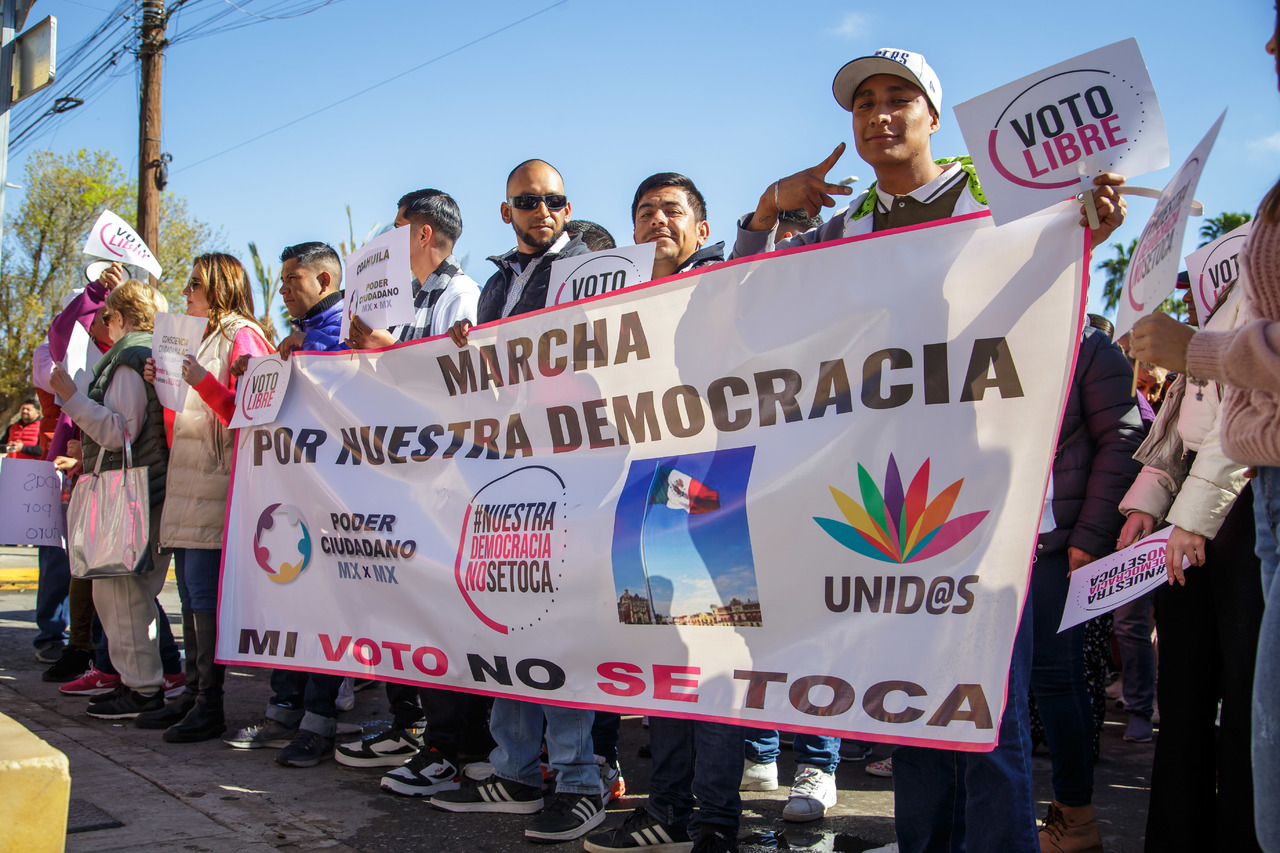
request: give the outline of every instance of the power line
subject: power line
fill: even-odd
[[[552,4],[415,66],[306,114],[209,156],[203,158],[174,171],[174,174],[180,173],[260,140],[292,126],[298,122],[306,120],[442,60],[526,22],[559,6],[566,4],[570,0],[559,0]]]
[[[295,14],[271,16],[256,14],[240,7],[230,0],[223,0],[229,5],[246,15],[264,20],[282,20],[299,17],[329,5],[336,0],[325,0],[318,6]]]
[[[139,0],[120,0],[88,35],[73,47],[60,64],[58,84],[28,99],[14,109],[14,128],[10,151],[15,155],[49,134],[66,122],[55,118],[60,114],[53,106],[61,99],[72,98],[90,102],[123,77],[132,76],[133,67],[119,67],[121,58],[137,56],[141,33],[137,26]],[[238,0],[243,5],[233,8],[215,0],[171,0],[166,13],[172,25],[168,44],[214,35],[269,20],[295,18],[347,0],[269,0],[261,5],[262,15],[243,8],[253,0]],[[252,17],[228,22],[232,16],[239,18],[238,10]],[[176,26],[179,12],[183,12],[181,31]]]

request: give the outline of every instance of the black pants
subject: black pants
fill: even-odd
[[[1255,538],[1251,488],[1246,488],[1233,506],[1217,535],[1206,544],[1206,565],[1186,570],[1186,586],[1161,586],[1154,602],[1159,635],[1158,698],[1161,723],[1157,736],[1146,837],[1146,853],[1225,851],[1244,853],[1261,850],[1255,838],[1250,740],[1252,681],[1263,605],[1259,563],[1253,551]],[[1220,727],[1214,732],[1219,698],[1222,702]]]
[[[487,707],[490,701],[485,697],[453,691],[387,682],[386,689],[393,719],[392,728],[407,729],[426,722],[426,745],[439,751],[447,759],[457,765],[465,743],[475,740],[476,736],[468,737],[469,730],[480,729],[483,733],[479,750],[486,754],[492,744],[487,735]],[[467,748],[468,753],[477,749]]]

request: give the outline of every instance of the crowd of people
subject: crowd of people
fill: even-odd
[[[255,354],[376,348],[446,333],[461,348],[473,326],[544,308],[553,260],[613,246],[613,237],[595,223],[575,219],[560,171],[536,158],[510,171],[499,212],[517,240],[482,287],[467,275],[453,252],[463,221],[453,197],[434,188],[409,192],[397,201],[395,225],[409,227],[415,320],[391,329],[372,328],[356,317],[342,339],[343,271],[338,253],[318,240],[283,249],[280,293],[294,329],[278,343],[255,320],[247,273],[232,255],[197,257],[183,290],[188,315],[207,319],[198,352],[184,361],[182,375],[193,391],[181,413],[163,409],[155,392],[151,329],[165,302],[155,289],[113,267],[67,301],[32,361],[36,392],[7,437],[8,452],[52,460],[73,482],[78,472],[122,467],[127,453],[149,472],[152,528],[144,565],[130,575],[87,581],[69,578],[65,551],[42,547],[35,649],[64,693],[89,696],[88,715],[160,730],[172,744],[223,739],[231,748],[275,748],[278,765],[309,768],[330,757],[347,766],[386,768],[380,786],[447,811],[529,814],[526,837],[546,843],[583,838],[586,851],[736,851],[742,790],[775,790],[779,733],[698,720],[650,717],[651,788],[647,801],[612,829],[602,829],[605,802],[625,791],[618,759],[618,715],[388,682],[391,728],[363,741],[336,743],[336,715],[354,687],[340,676],[279,669],[271,673],[272,694],[261,721],[229,732],[223,709],[224,667],[215,661],[217,590],[234,433],[229,429],[236,378]],[[1129,386],[1136,366],[1099,321],[1083,330],[1041,518],[1029,593],[1018,623],[995,749],[969,753],[904,744],[876,769],[894,776],[897,850],[1082,853],[1104,849],[1093,802],[1093,769],[1106,668],[1092,665],[1113,630],[1119,648],[1127,741],[1150,742],[1160,716],[1147,829],[1147,851],[1280,850],[1280,818],[1274,813],[1280,777],[1277,564],[1280,560],[1280,433],[1276,413],[1280,382],[1280,191],[1279,183],[1264,200],[1243,261],[1246,277],[1195,330],[1161,314],[1140,321],[1127,345],[1150,379],[1137,399]],[[841,67],[833,82],[834,99],[852,116],[853,142],[877,181],[824,222],[818,215],[852,190],[825,178],[845,145],[814,167],[768,184],[755,210],[738,219],[732,258],[943,220],[987,207],[977,175],[967,157],[934,159],[930,141],[942,117],[942,83],[920,54],[886,49]],[[1173,525],[1168,545],[1170,585],[1115,612],[1113,629],[1092,622],[1058,633],[1071,572],[1142,537],[1165,521]],[[635,243],[655,243],[654,279],[722,263],[725,245],[709,245],[708,204],[690,178],[666,171],[643,180],[630,203]],[[836,803],[835,771],[843,754],[866,758],[866,749],[835,737],[798,735],[786,820],[817,821]],[[1103,173],[1093,181],[1094,245],[1101,245],[1124,220],[1123,176]],[[103,352],[86,391],[59,366],[77,323]],[[1055,799],[1038,827],[1030,768],[1035,738],[1048,744]],[[157,600],[171,558],[177,570],[185,670]],[[1158,662],[1152,642],[1153,613],[1160,635]]]

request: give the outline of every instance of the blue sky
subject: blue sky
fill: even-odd
[[[742,1],[664,4],[490,0],[482,4],[448,4],[411,0],[339,0],[304,17],[266,22],[172,45],[165,58],[163,149],[173,156],[170,189],[189,198],[192,213],[223,231],[228,249],[248,260],[246,243],[253,239],[273,265],[281,247],[307,239],[347,240],[346,204],[351,206],[357,238],[394,217],[394,201],[407,190],[431,185],[456,195],[466,226],[458,249],[481,282],[492,272],[484,258],[512,247],[513,233],[498,217],[506,173],[520,160],[540,156],[561,168],[576,217],[595,219],[630,244],[629,206],[636,184],[653,172],[672,169],[692,176],[708,198],[713,240],[731,239],[734,217],[752,208],[769,182],[822,160],[838,142],[850,140],[848,116],[831,98],[830,79],[845,61],[888,45],[924,53],[943,81],[944,117],[932,149],[937,157],[964,152],[951,106],[1055,62],[1130,36],[1138,38],[1168,125],[1172,167],[1134,182],[1160,189],[1225,106],[1229,113],[1196,195],[1210,213],[1253,209],[1280,172],[1280,108],[1273,62],[1262,51],[1274,19],[1273,5],[1255,0],[1107,4],[1104,16],[1083,7],[1019,2],[811,2],[798,7]],[[10,159],[10,180],[20,184],[23,159],[33,149],[108,148],[130,172],[137,166],[137,66],[127,58],[114,72],[119,77],[88,103],[50,123],[47,135]],[[110,0],[39,0],[28,21],[57,15],[61,62],[113,4]],[[206,10],[227,6],[228,0],[191,0],[169,30],[172,37]],[[1137,237],[1155,202],[1137,199],[1119,239]],[[851,147],[831,175],[873,177]],[[457,51],[328,111],[308,114],[452,51]],[[236,0],[245,11],[267,10],[267,0]],[[284,129],[219,156],[220,152],[279,126]],[[21,191],[8,191],[9,213],[21,203]],[[15,107],[15,127],[35,107]],[[492,33],[545,8],[544,12],[487,38]],[[1185,250],[1196,245],[1194,218]]]

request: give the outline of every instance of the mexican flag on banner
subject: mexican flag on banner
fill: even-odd
[[[650,494],[650,504],[661,504],[673,509],[683,510],[692,514],[706,513],[720,508],[719,492],[708,487],[696,479],[676,469],[660,465],[655,472],[654,484]]]

